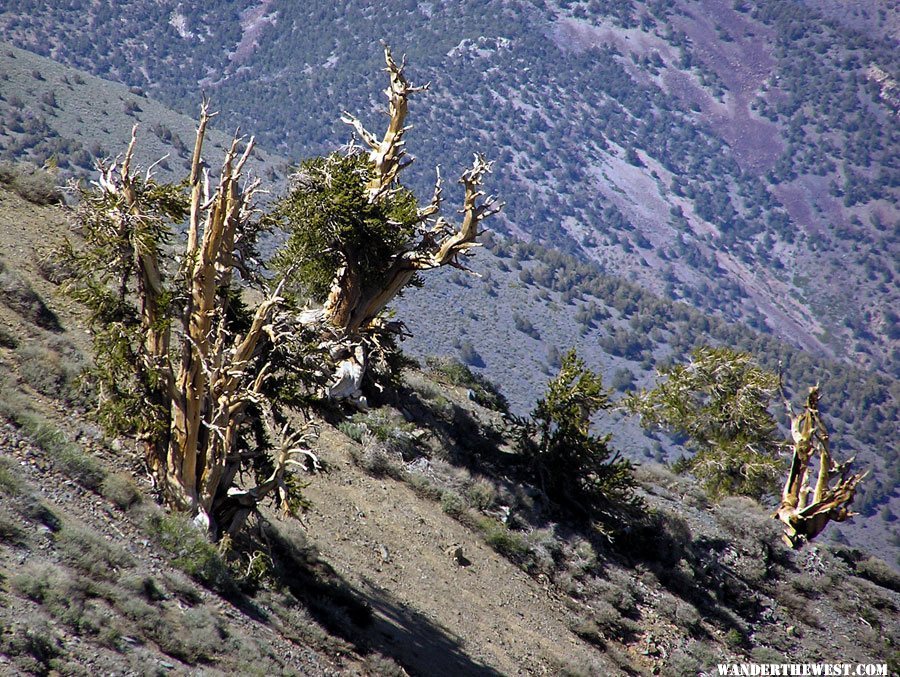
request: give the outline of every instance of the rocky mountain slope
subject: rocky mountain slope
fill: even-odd
[[[900,579],[884,562],[847,547],[823,543],[796,553],[782,546],[777,525],[754,501],[734,498],[713,505],[692,481],[649,462],[637,471],[638,493],[646,507],[638,512],[621,511],[605,534],[563,517],[522,479],[501,412],[475,403],[467,391],[483,387],[461,370],[440,366],[406,372],[401,389],[370,412],[320,422],[315,450],[327,469],[304,489],[311,505],[302,525],[267,512],[243,540],[217,551],[188,523],[161,510],[128,440],[107,440],[83,415],[89,404],[75,378],[87,338],[79,323],[79,310],[56,291],[57,272],[40,255],[67,232],[67,216],[22,181],[0,189],[0,225],[15,237],[0,240],[0,615],[0,672],[11,674],[375,674],[551,674],[696,675],[724,662],[851,662],[887,664],[896,673]]]
[[[0,146],[5,163],[26,162],[37,166],[48,165],[58,171],[58,184],[64,184],[68,178],[94,177],[95,163],[110,160],[127,147],[133,126],[138,125],[141,142],[136,150],[136,159],[160,180],[179,180],[187,170],[196,124],[194,115],[200,106],[186,109],[186,114],[180,114],[124,85],[96,77],[18,48],[9,43],[1,43],[0,50],[0,94],[2,101],[3,124],[0,128]],[[277,180],[277,170],[285,161],[257,148],[258,171],[272,181]],[[211,148],[221,153],[232,138],[214,124],[210,138]]]

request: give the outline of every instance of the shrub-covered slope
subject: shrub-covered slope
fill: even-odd
[[[96,77],[86,72],[73,69],[4,42],[0,46],[0,108],[4,121],[0,129],[0,161],[6,164],[25,162],[38,166],[47,165],[58,170],[60,184],[67,177],[92,177],[97,161],[107,161],[125,151],[134,125],[138,125],[141,142],[138,147],[136,159],[146,168],[153,165],[153,175],[162,180],[180,178],[188,171],[200,101],[200,92],[182,114],[143,95],[140,89]],[[271,180],[276,178],[278,159],[265,151],[255,150],[259,171]],[[211,152],[223,152],[230,139],[214,121],[209,143]]]

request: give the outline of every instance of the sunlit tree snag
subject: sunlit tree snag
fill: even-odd
[[[260,227],[251,202],[259,184],[242,180],[244,169],[254,144],[235,139],[225,154],[217,182],[213,185],[200,156],[211,115],[205,102],[201,110],[188,185],[158,184],[149,172],[143,178],[132,170],[136,130],[121,163],[102,168],[96,189],[84,192],[78,215],[81,244],[67,244],[61,253],[75,273],[68,289],[88,307],[94,347],[94,375],[102,391],[98,414],[111,433],[135,435],[144,445],[147,467],[167,505],[189,513],[216,537],[238,530],[259,501],[270,496],[288,510],[300,500],[290,473],[290,467],[317,463],[305,444],[305,428],[292,432],[266,384],[273,370],[272,355],[287,335],[280,288],[269,288],[262,276],[243,265],[255,257],[255,243]],[[255,285],[263,298],[250,309],[242,299],[234,271],[241,271],[245,285]],[[177,225],[187,220],[187,232],[183,248],[173,244]],[[253,479],[238,483],[238,472],[248,470]]]
[[[811,387],[803,411],[795,415],[789,401],[784,401],[790,417],[793,452],[789,473],[782,492],[781,501],[773,516],[785,524],[784,541],[792,547],[797,548],[818,536],[830,521],[842,522],[855,515],[849,507],[854,497],[856,488],[867,473],[851,473],[852,458],[842,463],[836,463],[831,454],[828,430],[819,413],[819,396],[818,387]],[[815,484],[811,484],[813,470],[809,465],[818,455],[818,472]]]

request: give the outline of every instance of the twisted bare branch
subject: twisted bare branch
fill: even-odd
[[[388,106],[389,124],[381,140],[365,129],[361,122],[354,116],[344,111],[342,120],[353,127],[362,139],[370,148],[369,158],[375,168],[375,174],[368,185],[369,201],[374,202],[393,186],[400,171],[411,163],[412,159],[404,160],[406,156],[404,134],[410,127],[404,125],[408,110],[408,99],[410,95],[428,89],[429,85],[411,86],[404,75],[405,60],[398,65],[392,55],[389,47],[385,46],[384,50],[386,69],[389,74],[389,84],[385,92],[389,102]]]
[[[820,415],[818,407],[819,396],[818,385],[810,389],[804,409],[799,415],[793,415],[793,409],[785,397],[785,403],[791,419],[791,433],[793,441],[793,454],[790,470],[783,490],[781,503],[773,516],[785,524],[784,541],[792,547],[798,548],[818,535],[830,521],[841,522],[854,516],[849,507],[854,497],[856,488],[868,473],[851,473],[852,458],[842,463],[835,463],[832,459],[827,428]],[[810,484],[810,463],[817,454],[819,458],[818,476],[814,488]]]

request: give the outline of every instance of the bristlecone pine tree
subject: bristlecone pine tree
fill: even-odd
[[[316,468],[319,462],[306,445],[309,423],[290,426],[299,416],[286,410],[307,399],[324,377],[333,377],[325,392],[330,398],[361,402],[361,380],[371,355],[388,360],[400,327],[380,318],[385,307],[421,271],[448,265],[465,268],[460,259],[475,246],[481,222],[500,208],[492,197],[484,198],[479,186],[490,165],[480,155],[460,179],[465,189],[462,223],[456,228],[438,216],[441,202],[440,176],[431,203],[420,209],[411,193],[397,183],[398,173],[409,164],[403,149],[408,96],[422,88],[411,87],[386,48],[390,123],[380,142],[353,117],[346,117],[372,150],[309,160],[295,177],[293,189],[273,214],[261,216],[251,206],[258,182],[242,183],[242,174],[254,143],[235,139],[225,157],[214,188],[200,156],[211,113],[203,102],[189,178],[183,185],[162,184],[132,172],[135,132],[122,162],[101,168],[97,189],[84,192],[78,215],[83,244],[67,244],[59,254],[72,276],[67,288],[88,307],[94,346],[93,376],[100,388],[99,418],[111,433],[134,435],[143,442],[147,466],[167,504],[189,513],[216,538],[235,533],[267,496],[291,512],[303,501],[292,467]],[[291,227],[291,238],[277,259],[283,277],[273,290],[260,270],[255,242],[262,229],[278,221]],[[309,293],[325,304],[316,311],[294,312],[299,293]],[[171,245],[177,225],[188,223],[183,249]],[[281,297],[285,284],[291,288],[291,304]],[[262,297],[249,308],[246,299]]]
[[[93,376],[100,389],[99,418],[113,434],[135,434],[144,445],[147,466],[167,504],[189,513],[216,538],[238,530],[260,501],[269,496],[287,510],[293,510],[302,499],[290,466],[316,465],[315,457],[304,444],[305,426],[292,431],[266,383],[272,371],[271,357],[288,334],[280,307],[280,289],[267,290],[265,281],[254,269],[255,243],[260,227],[251,205],[257,182],[242,185],[242,173],[253,146],[252,138],[239,154],[240,140],[235,139],[227,152],[214,188],[200,158],[210,114],[205,101],[201,109],[188,183],[177,185],[156,183],[148,172],[143,179],[132,170],[136,128],[122,162],[101,168],[97,189],[84,192],[77,219],[83,243],[66,245],[60,255],[74,275],[67,285],[73,295],[88,307],[94,349]],[[237,272],[262,291],[262,298],[251,311],[243,302],[235,277]],[[187,234],[180,252],[171,244],[176,226],[187,222]],[[241,472],[250,471],[249,488],[236,482]]]
[[[712,497],[737,494],[758,498],[775,494],[784,466],[779,455],[785,444],[777,432],[777,424],[768,407],[778,388],[778,376],[755,365],[750,355],[725,348],[700,347],[692,352],[689,362],[661,371],[661,383],[654,388],[626,398],[624,405],[640,415],[645,425],[665,428],[688,437],[686,446],[695,453],[677,465],[698,477]]]
[[[821,533],[829,521],[842,522],[855,515],[848,509],[854,497],[857,486],[867,473],[850,473],[853,457],[842,463],[835,462],[831,455],[828,430],[819,412],[819,394],[817,386],[810,388],[804,410],[795,416],[789,401],[784,401],[790,418],[793,443],[792,461],[780,504],[773,516],[785,524],[784,540],[791,547],[798,548]],[[815,488],[810,486],[811,474],[810,463],[817,455],[819,467]],[[832,480],[837,478],[837,482],[832,486]]]
[[[279,203],[276,213],[291,236],[275,262],[284,274],[287,292],[312,298],[322,305],[300,314],[301,321],[317,335],[320,347],[326,348],[334,361],[333,374],[325,393],[331,398],[365,404],[361,389],[367,366],[374,359],[382,361],[402,328],[396,323],[384,321],[382,311],[406,286],[418,283],[417,273],[448,265],[467,270],[462,259],[480,244],[476,242],[482,221],[502,208],[492,196],[485,197],[479,187],[492,166],[479,155],[460,179],[465,191],[461,212],[463,221],[456,227],[439,215],[442,199],[442,185],[439,173],[432,200],[426,207],[418,207],[412,193],[399,183],[399,173],[413,161],[406,157],[404,138],[409,96],[427,88],[410,86],[402,69],[386,47],[385,58],[390,81],[387,89],[389,124],[380,140],[348,113],[343,120],[353,126],[369,150],[353,147],[347,152],[305,161],[293,178],[290,194]]]

